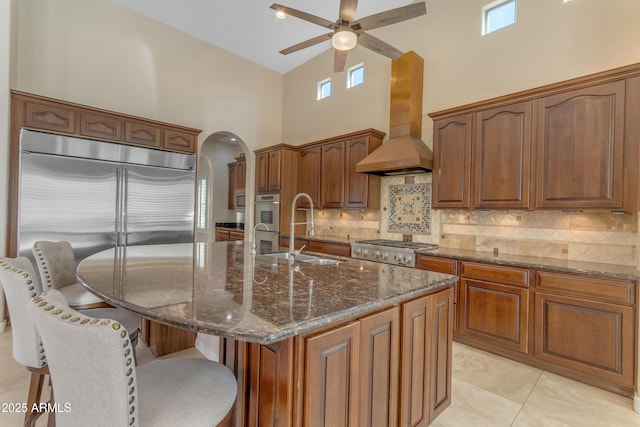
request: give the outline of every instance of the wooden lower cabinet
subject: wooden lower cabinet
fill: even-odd
[[[415,300],[403,305],[402,332],[402,354],[400,396],[400,421],[398,425],[403,427],[428,426],[451,403],[451,378],[453,319],[453,288],[449,290]]]
[[[359,350],[360,322],[355,322],[305,339],[305,376],[303,380],[303,414],[302,425],[310,427],[331,426],[357,426],[359,413],[358,408],[360,388],[359,380],[360,376]]]
[[[359,411],[360,415],[360,426],[397,426],[399,389],[400,323],[400,309],[396,307],[367,317],[360,321],[360,381],[361,386]]]
[[[233,370],[239,381],[234,426],[372,426],[427,426],[451,403],[451,362],[453,309],[453,288],[446,289],[319,332],[292,338],[270,345],[250,344],[229,339],[222,339],[221,361]]]
[[[523,353],[528,353],[528,337],[529,289],[495,283],[466,279],[461,279],[460,284],[460,318],[458,322],[458,333]]]
[[[635,302],[635,287],[633,282],[623,280],[598,278],[549,272],[538,272],[538,291],[535,297],[535,338],[534,351],[536,358],[573,371],[577,377],[586,376],[607,381],[625,389],[634,388],[636,359],[635,352],[636,327]]]

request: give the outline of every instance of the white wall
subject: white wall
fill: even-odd
[[[11,45],[11,35],[12,27],[11,22],[13,7],[13,0],[0,0],[0,165],[8,165],[8,155],[9,157],[8,145],[10,126],[10,112],[9,93],[11,81],[11,56],[12,52]],[[5,249],[7,214],[7,207],[5,202],[0,209],[0,257],[6,255]],[[8,184],[9,168],[5,166],[0,174],[0,200],[8,200]],[[0,286],[0,333],[4,332],[6,326],[4,293]]]
[[[430,146],[432,139],[432,123],[425,114],[621,66],[640,62],[640,2],[636,0],[574,0],[566,4],[561,0],[518,0],[518,19],[515,25],[481,37],[481,8],[491,0],[427,0],[427,15],[370,32],[376,36],[403,51],[413,50],[425,59],[423,139]],[[294,145],[371,127],[388,132],[388,119],[390,60],[357,46],[349,55],[347,67],[364,60],[366,90],[344,89],[345,73],[332,74],[333,54],[332,50],[285,74],[283,121],[283,140]],[[334,79],[335,92],[329,99],[315,101],[316,82],[330,76]]]
[[[200,144],[210,135],[221,130],[239,135],[250,151],[281,142],[283,77],[279,74],[152,20],[106,0],[0,0],[0,67],[0,166],[4,172],[0,178],[0,197],[7,201],[8,141],[8,84],[9,69],[14,70],[10,88],[91,106],[201,129]],[[0,236],[5,242],[6,208],[0,215]],[[15,46],[15,55],[8,61],[8,45]],[[248,171],[247,182],[253,186],[253,171]],[[15,4],[14,18],[8,11],[10,2]],[[11,36],[9,23],[15,27]],[[251,187],[246,194],[254,194]]]

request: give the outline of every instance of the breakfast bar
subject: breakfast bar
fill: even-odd
[[[451,401],[451,349],[455,276],[360,260],[308,255],[291,262],[283,257],[266,254],[252,254],[250,244],[230,242],[137,246],[110,249],[88,257],[78,265],[78,278],[90,290],[114,305],[126,308],[146,318],[183,329],[221,336],[223,344],[221,358],[236,374],[239,389],[234,425],[353,425],[363,419],[387,419],[387,425],[429,425]]]

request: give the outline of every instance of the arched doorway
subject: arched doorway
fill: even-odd
[[[230,132],[222,131],[211,134],[206,138],[199,151],[198,163],[196,225],[196,241],[215,242],[215,223],[249,223],[252,219],[249,214],[250,201],[253,193],[253,189],[249,179],[250,174],[246,172],[245,207],[230,208],[228,203],[229,197],[229,171],[228,164],[236,161],[240,156],[244,156],[247,171],[251,170],[253,164],[246,145],[238,136]],[[244,237],[248,237],[247,232]]]

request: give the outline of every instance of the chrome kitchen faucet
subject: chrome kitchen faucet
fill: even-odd
[[[289,263],[293,263],[295,260],[295,256],[299,255],[304,246],[302,246],[297,252],[294,247],[295,241],[295,226],[297,225],[310,224],[309,236],[315,236],[314,222],[314,218],[313,214],[314,210],[312,198],[306,193],[298,193],[293,199],[291,207],[291,218],[289,240]],[[301,197],[305,197],[309,200],[311,216],[311,221],[308,221],[296,223],[294,217],[295,219],[295,207],[297,200]]]

